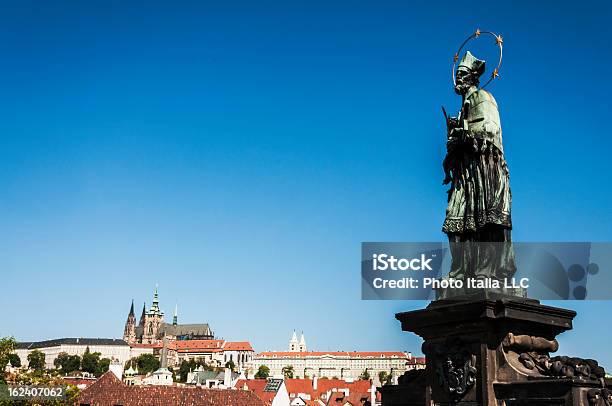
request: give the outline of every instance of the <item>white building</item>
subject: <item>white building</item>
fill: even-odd
[[[35,342],[23,342],[17,343],[15,352],[20,358],[22,365],[28,367],[28,356],[32,351],[37,350],[45,354],[45,367],[49,369],[54,368],[54,361],[60,353],[66,353],[70,355],[77,355],[82,356],[88,347],[91,353],[97,352],[101,353],[100,358],[105,358],[117,360],[123,364],[131,358],[131,350],[129,345],[124,341],[120,339],[90,338],[64,338]]]
[[[270,369],[270,376],[283,377],[283,368],[292,366],[295,377],[308,378],[318,377],[335,378],[349,380],[356,380],[366,371],[372,380],[380,384],[378,374],[383,371],[392,376],[392,380],[395,384],[398,378],[408,370],[425,368],[425,359],[421,357],[413,357],[411,353],[399,352],[346,352],[342,351],[330,352],[299,351],[301,342],[306,343],[303,339],[298,342],[295,331],[289,343],[289,352],[263,352],[255,355],[249,369],[256,372],[262,364]]]
[[[168,365],[176,367],[180,365],[183,361],[189,361],[191,360],[203,362],[210,366],[219,367],[224,367],[227,363],[231,361],[237,370],[245,370],[252,360],[254,354],[254,350],[249,342],[231,342],[223,340],[177,340],[169,343],[168,348]]]

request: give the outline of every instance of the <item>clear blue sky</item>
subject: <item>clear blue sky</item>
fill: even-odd
[[[455,111],[459,102],[450,84],[451,59],[457,45],[477,27],[500,32],[506,40],[502,78],[490,88],[499,101],[514,198],[514,238],[519,241],[611,241],[612,231],[609,154],[612,148],[609,126],[611,2],[474,2],[468,10],[449,2],[265,2],[253,3],[161,2],[18,2],[0,2],[0,268],[2,275],[0,334],[28,340],[69,336],[120,337],[132,297],[139,312],[158,282],[162,309],[169,315],[178,302],[180,322],[209,322],[218,335],[232,340],[250,340],[258,350],[284,349],[293,329],[304,330],[311,348],[325,350],[421,350],[418,338],[400,330],[393,313],[423,306],[424,302],[365,302],[360,300],[360,241],[443,241],[440,229],[446,206],[441,167],[445,137],[440,105]],[[575,331],[562,336],[560,353],[598,358],[611,367],[609,303],[558,303],[579,310]]]

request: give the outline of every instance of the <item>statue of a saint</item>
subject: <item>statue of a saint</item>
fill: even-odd
[[[447,118],[447,153],[443,165],[445,173],[444,184],[450,184],[447,209],[443,229],[450,241],[452,260],[450,278],[460,279],[471,278],[492,278],[500,280],[512,276],[515,271],[514,256],[511,244],[511,194],[508,169],[503,150],[501,125],[496,99],[487,91],[479,88],[480,76],[485,72],[485,61],[477,58],[467,51],[459,63],[456,71],[455,92],[462,97],[462,107],[457,117]]]

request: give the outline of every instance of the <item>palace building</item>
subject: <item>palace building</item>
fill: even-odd
[[[214,334],[208,324],[178,324],[178,316],[176,306],[173,318],[172,323],[166,323],[164,317],[164,313],[159,306],[159,300],[157,287],[156,287],[150,309],[146,311],[146,304],[144,304],[138,325],[136,322],[133,300],[125,325],[123,338],[129,345],[138,344],[162,344],[164,337],[171,341],[178,340],[210,340],[214,339]]]
[[[295,330],[289,342],[288,351],[280,352],[262,352],[254,355],[249,365],[251,371],[256,371],[262,366],[269,367],[271,377],[283,377],[283,368],[292,367],[295,377],[324,378],[333,378],[353,380],[359,379],[365,372],[378,384],[378,374],[383,371],[391,375],[392,382],[396,383],[398,378],[407,371],[414,369],[425,369],[425,357],[414,357],[410,352],[392,351],[371,351],[367,352],[353,351],[308,351],[303,333],[299,342]]]

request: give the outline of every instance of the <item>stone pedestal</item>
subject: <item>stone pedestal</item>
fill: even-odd
[[[481,298],[473,298],[463,301],[434,301],[426,309],[396,314],[403,330],[415,333],[424,338],[423,351],[427,359],[427,368],[421,372],[414,371],[405,375],[397,386],[381,387],[383,406],[447,406],[574,405],[612,405],[612,396],[607,392],[612,383],[604,381],[602,370],[595,361],[572,358],[551,358],[549,354],[558,350],[557,335],[572,328],[572,321],[576,313],[570,310],[541,305],[538,301],[483,294]]]

